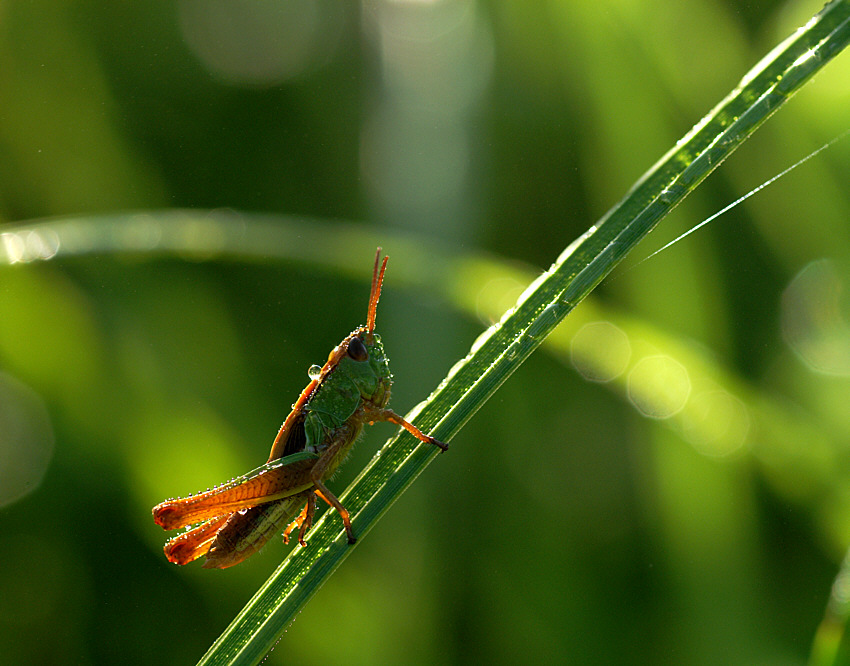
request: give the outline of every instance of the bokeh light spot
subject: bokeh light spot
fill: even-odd
[[[666,355],[644,357],[633,367],[628,377],[628,398],[641,413],[651,418],[662,419],[670,418],[680,412],[687,402],[691,389],[691,382],[686,368],[676,360]]]
[[[263,2],[248,0],[181,0],[179,7],[180,26],[186,43],[209,71],[230,83],[267,86],[276,85],[300,75],[325,61],[334,50],[341,32],[341,9],[333,3],[325,3],[320,0],[267,0]]]
[[[488,326],[495,323],[495,317],[500,315],[515,305],[519,296],[525,290],[525,285],[511,277],[501,277],[487,281],[476,296],[476,313],[480,321]]]
[[[0,248],[5,256],[5,261],[10,264],[52,259],[57,254],[60,244],[58,236],[54,231],[44,231],[30,230],[25,232],[15,233],[6,233],[0,234]]]
[[[797,356],[811,369],[821,373],[850,377],[850,329],[841,314],[840,299],[843,283],[833,263],[826,258],[809,263],[793,278],[782,296],[781,322],[784,339]]]
[[[693,395],[688,402],[688,408],[682,415],[684,433],[697,451],[710,457],[723,457],[731,455],[742,448],[747,439],[751,425],[749,410],[741,400],[727,391],[718,389],[700,392]]]
[[[25,253],[25,245],[23,240],[18,234],[12,233],[2,233],[0,238],[7,263],[13,264],[23,262]]]
[[[571,360],[576,369],[585,379],[596,382],[608,382],[614,380],[624,372],[631,358],[632,350],[628,336],[622,329],[608,321],[598,321],[586,324],[576,333],[571,342]]]
[[[54,436],[47,411],[38,395],[28,387],[9,375],[0,372],[0,506],[10,504],[38,488],[53,456]]]

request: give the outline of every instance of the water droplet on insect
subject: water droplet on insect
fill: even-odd
[[[308,370],[308,375],[312,381],[320,379],[322,367],[318,365],[312,365]]]

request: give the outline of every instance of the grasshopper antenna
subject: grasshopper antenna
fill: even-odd
[[[370,336],[373,334],[375,328],[376,310],[378,302],[380,297],[383,279],[388,259],[386,255],[381,264],[380,257],[382,248],[378,247],[376,254],[367,316],[367,331]]]

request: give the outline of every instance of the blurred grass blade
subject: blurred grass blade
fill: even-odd
[[[448,441],[558,324],[650,230],[814,74],[846,46],[850,33],[850,3],[835,1],[777,48],[743,79],[739,86],[649,171],[618,205],[560,256],[553,266],[529,287],[512,310],[477,340],[468,356],[455,367],[415,415],[415,422],[425,431]],[[201,664],[258,663],[279,638],[291,619],[351,551],[340,532],[337,519],[328,512],[313,530],[309,548],[294,550],[205,655]],[[365,534],[379,517],[436,455],[430,448],[415,445],[412,437],[404,433],[388,443],[340,498],[353,514],[355,531]]]
[[[840,658],[840,650],[846,631],[847,622],[850,617],[850,551],[847,552],[833,584],[829,601],[823,618],[815,634],[808,665],[813,666],[834,666],[842,662]]]

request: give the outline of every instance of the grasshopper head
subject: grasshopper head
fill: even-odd
[[[369,333],[367,327],[361,327],[353,332],[340,346],[345,349],[345,358],[340,361],[340,365],[344,365],[346,374],[352,379],[359,389],[362,396],[378,406],[384,406],[389,400],[389,394],[392,376],[389,367],[389,363],[380,336],[374,333]]]

